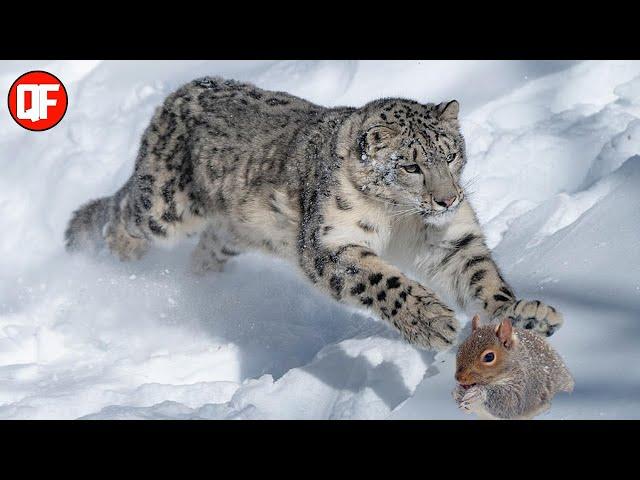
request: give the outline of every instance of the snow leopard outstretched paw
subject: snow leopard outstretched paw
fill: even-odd
[[[513,326],[533,331],[544,336],[550,336],[562,326],[563,322],[563,315],[554,308],[537,300],[518,300],[501,314],[511,319]]]

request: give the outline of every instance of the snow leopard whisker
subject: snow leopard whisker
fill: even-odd
[[[419,213],[423,210],[422,209],[415,207],[414,208],[406,210],[400,211],[391,216],[396,219],[409,216]]]

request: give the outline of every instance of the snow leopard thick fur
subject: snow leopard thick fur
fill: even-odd
[[[249,84],[207,76],[191,82],[171,94],[157,110],[143,135],[133,175],[114,195],[87,203],[74,213],[66,231],[67,250],[99,251],[104,245],[123,260],[141,258],[151,244],[174,240],[198,232],[201,237],[192,257],[196,271],[221,270],[229,258],[247,250],[256,249],[288,260],[299,267],[311,282],[338,301],[365,308],[394,327],[411,343],[423,348],[446,349],[454,343],[460,324],[440,295],[447,296],[467,310],[480,309],[488,319],[510,316],[515,325],[550,336],[561,324],[562,317],[554,308],[537,301],[518,300],[493,260],[475,214],[459,181],[466,160],[464,140],[458,124],[458,101],[429,105],[395,97],[375,100],[359,108],[324,108],[286,93],[263,90]]]

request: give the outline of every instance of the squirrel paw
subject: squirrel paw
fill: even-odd
[[[465,413],[471,413],[480,410],[486,399],[486,390],[476,385],[462,391],[464,392],[458,403],[458,407]],[[454,393],[455,397],[460,394]]]
[[[532,301],[526,300],[518,300],[505,311],[501,314],[511,319],[513,326],[533,331],[544,336],[550,336],[562,326],[563,320],[562,314],[557,311],[556,309],[537,300]]]
[[[452,392],[452,395],[455,402],[459,405],[463,398],[466,391],[463,387],[458,384]]]

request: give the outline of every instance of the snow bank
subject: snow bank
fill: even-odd
[[[234,259],[225,273],[196,279],[186,271],[190,241],[170,251],[155,249],[141,262],[123,264],[111,258],[70,258],[62,249],[62,233],[71,211],[88,199],[114,192],[130,174],[140,135],[156,106],[177,85],[206,73],[253,81],[262,87],[289,91],[325,105],[360,104],[383,95],[400,95],[427,102],[459,98],[470,159],[466,175],[472,198],[500,264],[519,294],[550,301],[564,312],[567,325],[551,339],[577,378],[573,395],[559,395],[547,418],[640,418],[640,372],[627,367],[640,361],[640,156],[640,62],[214,62],[182,62],[11,62],[0,68],[0,86],[6,89],[21,72],[37,68],[47,69],[64,80],[71,100],[66,118],[54,129],[36,134],[22,130],[6,115],[0,116],[0,348],[0,418],[465,418],[452,403],[453,354],[435,355],[414,350],[380,322],[336,304],[314,291],[282,262],[250,253]]]

